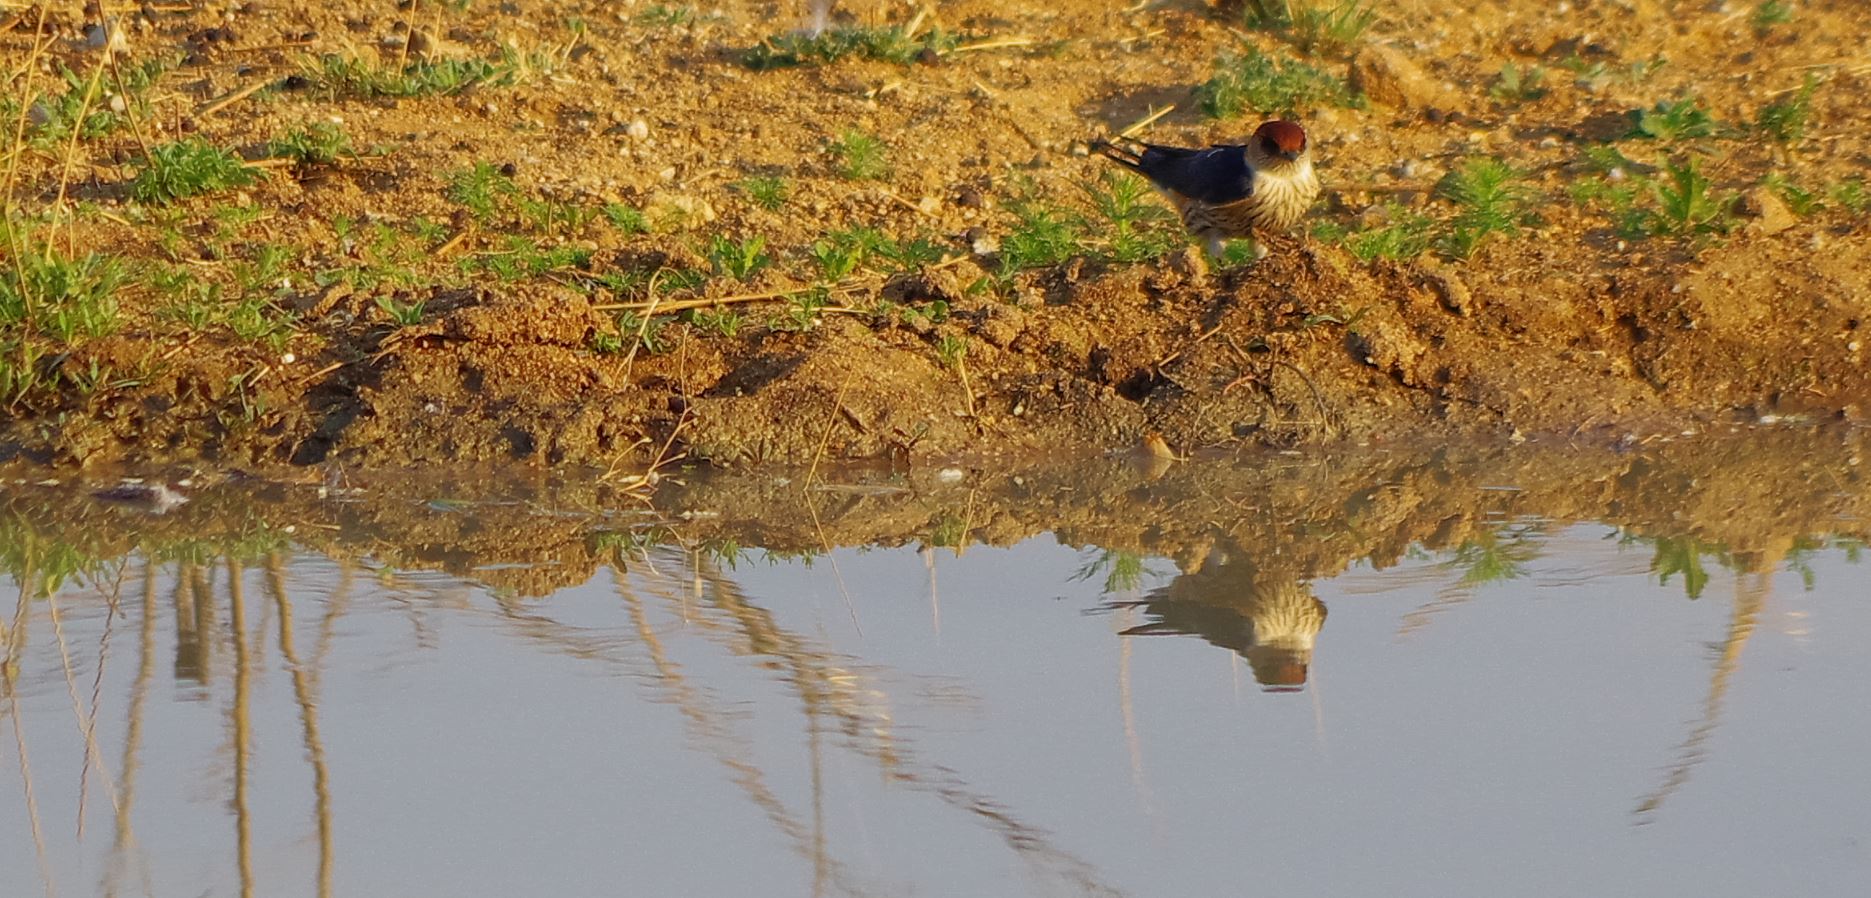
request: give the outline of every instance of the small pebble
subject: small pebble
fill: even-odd
[[[646,121],[638,119],[630,122],[625,129],[625,134],[632,139],[637,140],[643,140],[647,138],[649,134],[649,128]]]

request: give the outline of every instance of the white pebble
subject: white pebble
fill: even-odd
[[[649,128],[646,122],[640,118],[629,123],[626,127],[625,132],[627,136],[635,140],[645,140],[649,135]]]

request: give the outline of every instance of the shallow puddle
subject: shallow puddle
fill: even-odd
[[[1847,895],[1871,883],[1871,609],[1861,555],[1870,500],[1853,441],[1757,434],[1727,444],[1588,454],[1546,449],[1223,460],[1153,469],[1115,460],[1069,468],[699,479],[641,502],[590,483],[424,482],[393,478],[200,486],[163,514],[94,498],[93,487],[13,485],[0,509],[9,597],[0,752],[0,895],[129,895],[1689,895]]]

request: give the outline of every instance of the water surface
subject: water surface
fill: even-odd
[[[643,500],[597,483],[389,477],[297,484],[244,480],[191,487],[191,502],[163,513],[94,499],[91,485],[12,485],[2,512],[10,596],[0,720],[0,894],[13,895],[1629,895],[1847,895],[1871,884],[1871,615],[1860,558],[1866,490],[1853,440],[1769,434],[1611,454],[1546,449],[1234,459],[1155,469],[1114,460],[1058,469],[697,478]]]

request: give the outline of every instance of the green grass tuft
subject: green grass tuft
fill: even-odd
[[[732,240],[722,235],[715,235],[705,253],[716,273],[746,281],[771,262],[766,254],[764,237],[756,235],[740,241]]]
[[[1750,18],[1751,24],[1758,34],[1765,35],[1777,26],[1789,23],[1793,17],[1792,4],[1783,0],[1765,0],[1757,5]]]
[[[1757,112],[1756,125],[1759,130],[1777,142],[1784,144],[1796,143],[1805,135],[1811,114],[1811,99],[1819,84],[1818,78],[1809,73],[1806,77],[1801,88],[1782,99],[1763,107]]]
[[[758,71],[832,63],[850,56],[905,65],[930,59],[953,50],[959,43],[958,35],[937,28],[913,37],[900,26],[882,27],[844,27],[829,29],[817,34],[793,33],[771,36],[743,54],[741,60],[746,67]]]
[[[1304,52],[1342,53],[1358,43],[1376,19],[1377,11],[1375,0],[1249,0],[1244,6],[1243,23],[1250,28],[1283,33]]]
[[[193,196],[248,185],[257,179],[256,172],[230,153],[198,137],[151,147],[149,156],[137,162],[139,171],[130,186],[131,197],[138,202],[164,204]]]
[[[1495,82],[1490,88],[1490,95],[1503,102],[1517,104],[1541,98],[1548,92],[1544,87],[1545,70],[1537,64],[1523,68],[1510,61],[1504,64]]]
[[[1296,61],[1281,63],[1249,47],[1243,54],[1224,58],[1217,63],[1215,74],[1197,90],[1201,107],[1210,117],[1221,119],[1234,118],[1250,112],[1266,115],[1291,114],[1322,105],[1349,107],[1360,105],[1361,99],[1339,78],[1321,69]]]
[[[504,210],[520,197],[520,189],[498,167],[486,162],[476,162],[473,167],[455,172],[450,177],[446,197],[465,208],[477,221],[485,222]]]
[[[1660,102],[1652,108],[1638,112],[1636,127],[1632,135],[1669,142],[1718,136],[1723,127],[1700,102],[1690,97],[1677,100]]]
[[[845,129],[829,146],[831,153],[838,161],[838,172],[845,180],[882,180],[890,175],[890,167],[887,158],[887,147],[882,141],[855,129]]]
[[[1735,198],[1732,194],[1717,194],[1709,178],[1702,174],[1697,160],[1692,158],[1680,163],[1672,163],[1665,167],[1662,178],[1652,184],[1652,192],[1658,208],[1648,215],[1650,233],[1661,236],[1691,236],[1725,232],[1731,228],[1731,213]]]
[[[1490,157],[1478,157],[1465,160],[1438,183],[1437,192],[1458,206],[1457,216],[1449,223],[1449,232],[1441,242],[1443,251],[1457,258],[1467,258],[1491,234],[1514,236],[1531,220],[1530,210],[1538,196],[1524,182],[1522,173],[1501,160]]]
[[[305,75],[312,83],[335,99],[342,97],[371,98],[401,98],[453,94],[477,84],[507,85],[513,78],[511,67],[479,59],[444,59],[416,61],[399,68],[368,61],[359,57],[334,54],[323,56],[305,66]]]
[[[269,143],[267,152],[269,157],[290,159],[301,165],[329,165],[354,154],[348,137],[339,125],[329,122],[317,122],[305,128],[294,129],[284,136]]]
[[[1127,172],[1105,169],[1096,184],[1085,184],[1084,188],[1095,212],[1107,227],[1106,236],[1109,257],[1116,262],[1133,263],[1162,257],[1181,243],[1182,239],[1169,224],[1171,218],[1170,211],[1154,200],[1154,192],[1146,181]]]
[[[1388,207],[1390,223],[1382,227],[1351,234],[1345,239],[1344,246],[1355,258],[1367,263],[1377,259],[1400,260],[1417,257],[1429,248],[1434,224],[1432,219],[1396,205]]]
[[[784,179],[774,176],[756,176],[739,181],[736,187],[756,205],[769,211],[776,211],[784,206],[789,196],[789,188]]]
[[[1023,270],[1059,264],[1080,254],[1084,224],[1078,216],[1037,202],[1028,201],[1015,204],[1012,209],[1019,220],[1017,226],[1000,242],[1000,258],[1003,277]]]

